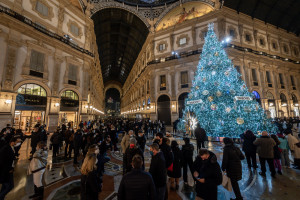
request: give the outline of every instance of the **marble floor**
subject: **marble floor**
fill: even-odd
[[[269,172],[266,178],[261,177],[256,171],[249,171],[246,164],[246,160],[243,160],[243,178],[239,183],[243,197],[247,200],[254,200],[258,199],[291,200],[299,199],[300,193],[300,170],[283,168],[283,175],[277,175],[275,179],[271,177]],[[43,182],[45,186],[45,200],[80,200],[80,166],[74,166],[72,160],[65,160],[62,155],[53,161],[52,156],[52,151],[49,151],[48,166],[43,178]],[[19,158],[16,165],[14,174],[15,188],[7,195],[6,200],[26,200],[33,192],[33,185],[32,176],[27,176],[27,171],[29,154],[31,150],[30,145],[30,140],[26,139],[22,145]],[[99,194],[99,199],[104,200],[112,200],[116,199],[118,187],[122,177],[122,155],[118,152],[110,152],[111,161],[105,165],[105,174],[103,178],[103,191]],[[178,191],[169,191],[169,199],[175,200],[180,199],[189,200],[193,200],[195,196],[193,184],[193,180],[189,172],[189,183],[190,187],[184,187],[183,180],[180,180],[180,187]],[[217,155],[220,165],[222,158],[222,144],[219,142],[208,142],[208,149],[212,151]],[[229,192],[219,185],[218,194],[218,199],[223,200],[234,198],[233,192]],[[148,171],[151,160],[148,145],[145,151],[145,157],[146,171]],[[177,139],[182,145],[182,138],[178,137]],[[195,145],[195,140],[191,142]],[[150,141],[146,144],[149,145]]]

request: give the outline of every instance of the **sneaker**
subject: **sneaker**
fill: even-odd
[[[262,172],[259,172],[259,176],[260,175],[264,177],[266,177],[266,174]]]

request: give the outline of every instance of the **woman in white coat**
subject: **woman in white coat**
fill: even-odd
[[[299,140],[294,136],[290,133],[286,133],[287,138],[289,146],[293,156],[294,156],[294,164],[296,169],[300,169],[300,148],[299,146],[298,148],[299,142]]]
[[[28,198],[35,198],[40,199],[42,200],[43,198],[44,191],[44,187],[42,183],[42,178],[46,168],[47,162],[48,153],[47,150],[46,143],[42,141],[40,141],[37,145],[37,151],[34,153],[33,158],[30,163],[28,171],[29,174],[33,174],[34,190],[34,194]]]

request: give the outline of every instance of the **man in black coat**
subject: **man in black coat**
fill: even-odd
[[[32,155],[35,153],[37,145],[38,142],[41,141],[41,133],[39,127],[39,126],[40,125],[36,124],[33,131],[32,131],[31,135],[31,139]]]
[[[202,148],[205,148],[205,142],[207,139],[206,131],[202,128],[201,127],[199,123],[198,123],[196,128],[195,131],[195,135],[197,143],[197,152],[198,154],[198,150]]]
[[[212,152],[211,152],[206,149],[200,149],[199,151],[199,155],[196,159],[194,163],[194,176],[196,179],[196,189],[197,197],[199,197],[206,200],[217,200],[217,186],[221,184],[222,182],[222,174],[221,169],[217,161],[217,159],[216,155]]]
[[[14,185],[13,173],[14,169],[14,159],[15,157],[14,146],[21,142],[21,138],[15,138],[13,137],[9,143],[5,143],[5,145],[1,147],[0,148],[0,182],[2,185],[0,193],[0,200],[4,200],[5,197],[7,193],[8,193],[13,189]]]
[[[76,133],[74,135],[74,159],[73,164],[78,164],[77,159],[77,158],[79,155],[79,151],[81,147],[83,141],[82,140],[82,131],[81,129],[77,129]]]
[[[141,130],[139,130],[138,136],[137,139],[136,137],[137,143],[139,147],[142,151],[143,152],[144,152],[146,143],[146,138],[144,132]]]
[[[150,153],[152,156],[149,172],[152,176],[156,189],[156,193],[157,195],[155,199],[158,200],[164,200],[165,198],[166,188],[167,172],[165,166],[166,166],[165,161],[165,159],[163,153],[159,151],[159,147],[158,144],[154,143],[150,146]]]
[[[186,187],[188,186],[187,177],[187,170],[188,166],[192,174],[193,172],[193,156],[194,148],[193,144],[190,143],[190,139],[188,138],[184,138],[184,140],[185,144],[182,147],[182,153],[183,161],[182,159],[183,170],[183,174],[184,186]]]
[[[133,167],[132,171],[123,176],[123,177],[120,184],[118,192],[118,200],[140,200],[145,199],[150,200],[154,200],[156,195],[155,186],[152,177],[149,173],[145,172],[142,169],[143,163],[143,159],[140,155],[135,155],[132,160],[132,167]]]
[[[171,147],[165,142],[167,142],[167,138],[164,138],[162,133],[157,133],[156,135],[156,139],[159,140],[159,148],[164,155],[165,159],[166,168],[169,168],[171,164],[172,164],[174,159],[174,155],[173,155]]]

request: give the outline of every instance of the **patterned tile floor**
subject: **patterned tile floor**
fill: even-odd
[[[239,183],[244,199],[249,200],[263,199],[266,200],[270,199],[281,200],[292,200],[299,199],[300,193],[300,171],[298,170],[283,168],[283,175],[277,175],[277,179],[272,179],[267,172],[267,178],[263,178],[255,172],[249,171],[245,160],[243,162],[243,178]],[[52,153],[50,150],[49,155],[49,165],[45,173],[43,181],[45,185],[45,199],[52,200],[60,200],[58,199],[66,200],[70,199],[75,200],[80,199],[79,193],[80,189],[79,175],[80,175],[78,167],[73,166],[72,161],[66,161],[63,159],[57,159],[57,162],[53,162],[52,157]],[[26,200],[33,190],[32,176],[27,176],[26,172],[29,161],[28,160],[30,149],[30,141],[27,139],[23,144],[20,151],[21,155],[17,163],[14,174],[15,186],[13,190],[7,195],[7,200]],[[111,161],[106,164],[105,169],[105,187],[99,199],[116,199],[116,192],[122,177],[122,155],[118,152],[111,152]],[[170,199],[188,199],[193,200],[195,195],[193,188],[193,181],[191,176],[189,173],[189,184],[191,187],[187,189],[183,188],[183,181],[180,179],[180,188],[178,192],[170,192]],[[211,149],[217,156],[221,165],[222,155],[222,145],[218,142],[211,142],[207,144],[210,151]],[[233,198],[234,196],[233,192],[228,192],[221,186],[219,186],[218,195],[218,199],[223,200]],[[145,155],[145,160],[146,166],[149,166],[151,159],[148,148],[146,148]],[[177,138],[180,144],[182,144],[182,138]],[[195,145],[195,140],[191,142]],[[147,144],[151,144],[149,140]]]

